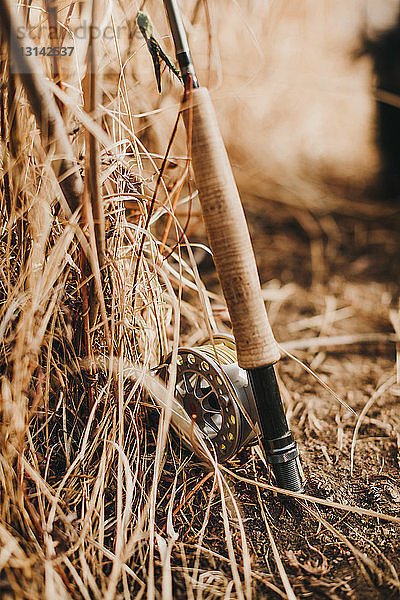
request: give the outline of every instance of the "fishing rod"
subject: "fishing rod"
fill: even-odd
[[[212,443],[218,458],[222,462],[233,456],[243,445],[260,440],[268,462],[271,466],[279,487],[297,492],[304,491],[304,478],[300,464],[298,448],[287,422],[278,385],[274,366],[281,357],[269,323],[262,294],[252,245],[242,205],[208,90],[200,86],[195,71],[180,11],[176,0],[164,0],[176,51],[176,56],[185,88],[186,105],[183,115],[191,145],[192,165],[206,229],[216,268],[230,316],[235,340],[227,336],[214,336],[197,348],[180,348],[178,356],[176,394],[189,414]]]

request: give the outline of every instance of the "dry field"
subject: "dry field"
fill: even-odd
[[[375,109],[372,68],[368,58],[359,56],[362,30],[370,35],[393,21],[399,1],[317,0],[186,0],[181,3],[200,82],[210,87],[248,218],[269,317],[284,354],[278,369],[288,419],[299,445],[307,482],[306,497],[280,500],[258,448],[245,448],[225,466],[203,465],[169,429],[173,409],[173,389],[163,386],[153,372],[165,354],[181,345],[194,345],[211,331],[230,332],[227,312],[207,246],[181,121],[173,135],[183,89],[168,71],[162,74],[162,95],[158,95],[149,53],[134,21],[138,9],[146,10],[169,57],[174,53],[161,1],[93,0],[1,0],[0,126],[1,130],[0,238],[0,597],[5,600],[127,600],[131,598],[209,600],[264,598],[386,599],[400,597],[400,400],[399,204],[383,202],[370,193],[380,167],[374,132]],[[21,34],[10,53],[8,8],[18,8],[18,28],[25,23],[31,35]],[[29,58],[27,48],[71,47],[70,56]]]

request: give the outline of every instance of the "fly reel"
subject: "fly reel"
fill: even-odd
[[[220,463],[225,462],[236,454],[243,446],[257,442],[259,435],[258,416],[253,393],[249,384],[246,371],[240,368],[237,362],[236,347],[232,336],[216,335],[213,340],[207,339],[199,347],[178,349],[175,397],[192,420],[199,428],[206,442],[211,444]],[[160,370],[161,377],[167,382],[171,357],[171,353],[166,359]],[[186,435],[185,442],[195,451],[196,449]]]

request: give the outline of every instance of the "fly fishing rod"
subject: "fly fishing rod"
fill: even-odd
[[[242,205],[208,90],[204,87],[200,87],[196,76],[180,11],[176,0],[164,0],[175,46],[176,56],[185,88],[184,119],[191,145],[192,165],[207,233],[217,272],[230,315],[235,341],[225,336],[216,336],[204,342],[198,349],[181,348],[178,355],[176,394],[190,416],[194,418],[202,431],[211,441],[221,462],[228,459],[244,445],[261,439],[262,445],[279,487],[298,492],[304,491],[304,482],[297,445],[288,426],[275,373],[274,365],[281,357],[269,323],[262,295],[254,254]]]

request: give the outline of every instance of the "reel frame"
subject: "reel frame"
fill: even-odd
[[[198,426],[204,437],[206,443],[210,444],[217,457],[218,462],[222,463],[230,459],[243,447],[259,441],[260,431],[257,409],[252,389],[249,383],[246,371],[240,368],[237,362],[236,348],[233,336],[223,335],[215,335],[212,340],[206,339],[196,347],[179,347],[178,352],[175,391],[175,398],[181,405],[192,421]],[[160,376],[167,382],[172,355],[169,354],[160,368]],[[189,439],[185,436],[184,441],[196,453],[195,444],[191,444]]]

